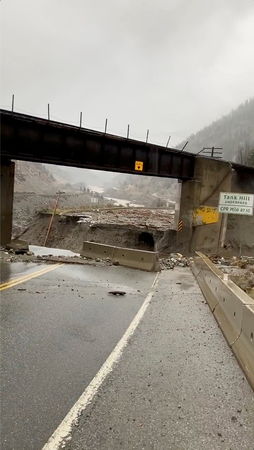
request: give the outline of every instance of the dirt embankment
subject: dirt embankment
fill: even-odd
[[[38,218],[39,213],[43,210],[53,209],[56,201],[56,194],[40,194],[33,192],[15,192],[14,196],[13,211],[13,236],[14,238],[20,235],[25,229],[33,224]],[[81,208],[85,205],[92,205],[95,200],[100,205],[104,205],[110,202],[105,201],[101,195],[88,192],[79,192],[77,193],[69,193],[61,194],[58,205],[62,209]]]
[[[86,240],[112,245],[149,250],[160,250],[170,249],[170,244],[174,242],[175,235],[174,226],[174,216],[167,210],[151,210],[132,208],[126,208],[122,209],[114,208],[112,209],[102,209],[90,210],[79,213],[67,213],[55,216],[47,243],[47,247],[63,248],[78,252],[80,251],[83,243]],[[39,245],[43,246],[49,223],[50,215],[45,214],[41,214],[34,224],[20,236],[30,244]]]
[[[213,263],[217,265],[220,270],[226,274],[228,274],[229,278],[251,297],[254,298],[254,257],[243,256],[239,257],[234,256],[230,257],[212,256],[211,259]]]

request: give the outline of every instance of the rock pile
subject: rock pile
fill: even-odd
[[[217,256],[211,256],[210,258],[213,263],[221,266],[225,266],[238,267],[238,268],[243,269],[247,268],[247,266],[254,265],[254,257],[242,256],[236,257],[238,256],[226,257],[219,256],[215,255]]]
[[[32,255],[33,253],[29,251],[29,247],[27,242],[23,240],[19,239],[14,239],[16,240],[13,240],[9,243],[6,246],[6,251],[7,249],[9,253],[20,254],[25,254]]]
[[[218,265],[221,271],[228,274],[229,278],[251,297],[254,298],[254,257],[242,256],[225,257],[217,256],[210,257],[210,258],[214,264]]]
[[[191,258],[188,258],[184,256],[180,253],[171,253],[169,256],[169,257],[161,259],[160,262],[161,270],[174,269],[174,267],[178,266],[179,267],[185,267],[190,265],[190,262]]]

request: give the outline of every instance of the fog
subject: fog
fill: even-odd
[[[15,93],[15,111],[46,117],[48,102],[52,119],[75,124],[79,124],[79,113],[83,111],[83,126],[103,131],[106,117],[108,120],[108,132],[126,136],[127,125],[130,124],[130,138],[144,140],[148,129],[150,142],[165,145],[170,134],[170,146],[176,146],[190,135],[229,112],[254,94],[254,62],[253,53],[254,31],[254,0],[156,0],[109,0],[105,2],[98,0],[13,0],[0,2],[2,43],[1,50],[1,92],[0,107],[10,109],[11,97]],[[62,172],[68,178],[81,181],[85,173],[78,170],[64,168]],[[110,180],[114,178],[114,174],[90,172],[95,179]]]
[[[171,145],[175,146],[189,135],[236,107],[243,101],[253,95],[254,63],[253,53],[254,31],[254,4],[252,0],[192,0],[139,0],[109,0],[105,2],[98,0],[75,0],[71,2],[66,0],[4,0],[0,3],[2,36],[1,107],[10,108],[12,94],[15,93],[15,110],[45,117],[49,101],[52,119],[78,124],[79,114],[83,110],[84,126],[102,130],[107,116],[109,132],[125,135],[129,123],[131,137],[143,140],[149,127],[151,142],[165,144],[171,134]]]
[[[88,187],[89,186],[95,186],[105,188],[109,186],[115,185],[119,183],[124,178],[127,176],[122,174],[121,175],[114,172],[110,172],[94,170],[84,169],[80,169],[72,167],[67,167],[59,166],[55,165],[45,164],[45,166],[53,175],[55,179],[61,183],[77,184],[81,183]]]

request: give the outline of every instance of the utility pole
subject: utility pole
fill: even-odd
[[[53,219],[55,215],[57,208],[60,196],[60,195],[66,193],[64,192],[59,191],[56,193],[57,195],[54,209],[53,211],[50,219],[49,224],[45,238],[44,243],[44,247],[45,247],[50,233],[53,221]]]

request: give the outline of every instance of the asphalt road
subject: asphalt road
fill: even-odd
[[[174,270],[162,272],[153,297],[143,319],[130,340],[114,370],[110,372],[99,388],[91,403],[87,405],[79,421],[72,429],[71,439],[67,444],[66,450],[213,450],[254,450],[254,397],[253,392],[212,315],[192,274],[189,269],[174,268]]]
[[[69,265],[60,266],[49,272],[1,291],[1,350],[2,354],[1,367],[1,441],[3,450],[36,450],[42,447],[97,372],[123,334],[138,310],[151,286],[154,279],[154,274],[117,267],[101,267]],[[21,278],[49,267],[43,264],[5,263],[1,265],[2,283],[14,278]],[[126,295],[119,297],[108,294],[115,289],[126,291]]]

